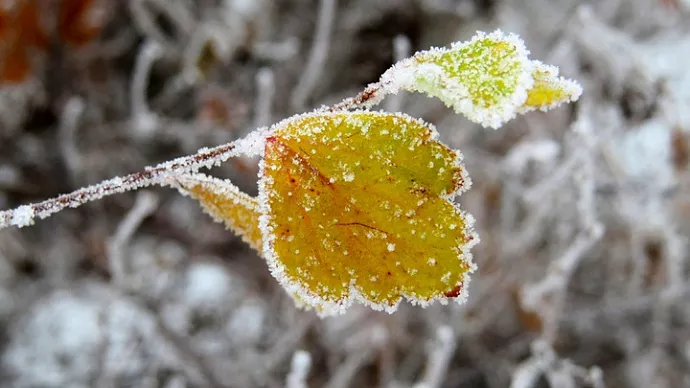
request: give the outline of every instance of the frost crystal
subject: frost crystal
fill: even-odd
[[[34,211],[30,206],[24,205],[16,209],[12,212],[12,216],[10,224],[15,226],[22,227],[27,226],[33,224],[34,220],[34,215],[35,215]]]

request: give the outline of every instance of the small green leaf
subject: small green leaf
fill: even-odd
[[[478,33],[471,41],[454,43],[450,48],[437,48],[421,52],[397,64],[382,76],[382,85],[394,94],[399,89],[423,92],[442,101],[457,112],[482,125],[496,128],[514,117],[517,107],[521,106],[527,97],[527,91],[532,87],[533,81],[532,77],[533,65],[528,57],[529,53],[520,39],[515,34],[505,35],[499,30],[490,34]]]
[[[520,38],[513,34],[505,35],[500,30],[489,34],[478,32],[470,42],[453,43],[450,48],[435,48],[417,53],[412,57],[400,61],[382,75],[379,86],[382,93],[377,94],[378,99],[387,94],[397,93],[401,90],[422,92],[439,99],[458,113],[463,114],[469,119],[486,127],[498,128],[518,114],[537,109],[546,110],[564,103],[577,100],[582,91],[578,83],[558,76],[558,68],[528,59],[529,53]]]
[[[286,120],[267,139],[260,183],[261,219],[264,241],[263,252],[275,277],[299,301],[315,308],[324,315],[343,312],[353,301],[359,301],[378,309],[393,311],[402,297],[422,305],[463,295],[473,267],[469,248],[478,240],[471,230],[471,218],[453,205],[452,198],[469,184],[458,153],[437,142],[435,130],[429,125],[405,115],[359,111],[305,115]]]

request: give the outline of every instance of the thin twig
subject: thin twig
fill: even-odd
[[[311,366],[311,356],[309,352],[302,350],[298,350],[293,355],[290,372],[286,380],[286,388],[307,388],[306,380],[308,376]]]
[[[74,181],[83,171],[83,163],[82,158],[76,146],[76,141],[75,136],[79,126],[79,121],[85,110],[85,104],[82,98],[77,97],[73,97],[68,100],[65,106],[62,113],[59,130],[60,134],[59,142],[61,150],[61,155],[70,175],[71,180]]]
[[[272,105],[275,93],[275,83],[273,71],[269,68],[260,68],[256,76],[257,95],[256,97],[254,117],[254,126],[258,127],[269,126],[272,122]]]
[[[68,207],[75,208],[92,201],[108,196],[154,185],[169,185],[175,182],[175,176],[185,173],[195,172],[204,167],[208,168],[240,155],[254,156],[261,153],[267,128],[261,128],[242,139],[212,148],[203,148],[195,154],[175,159],[123,177],[117,177],[50,199],[37,203],[21,206],[15,209],[0,212],[0,229],[10,226],[22,227],[33,224],[35,218],[43,219],[55,213]]]
[[[331,106],[323,107],[316,112],[349,110],[358,109],[367,109],[381,102],[387,93],[382,84],[377,82],[368,85],[364,90],[353,97],[347,98],[340,102]]]
[[[162,54],[162,47],[152,39],[144,43],[137,57],[134,73],[132,78],[130,95],[131,101],[131,112],[134,123],[133,128],[138,135],[149,135],[157,126],[158,120],[155,114],[149,109],[146,95],[149,77],[154,61],[158,59]]]
[[[114,282],[120,286],[124,286],[127,269],[125,256],[123,252],[134,233],[144,219],[154,212],[158,205],[158,198],[153,192],[143,191],[138,193],[135,203],[133,207],[119,225],[114,236],[109,240],[107,248],[110,272]]]
[[[320,3],[317,26],[313,43],[308,61],[300,79],[292,94],[292,106],[295,111],[303,111],[307,101],[321,77],[328,54],[335,17],[335,13],[337,6],[337,0],[321,0]]]

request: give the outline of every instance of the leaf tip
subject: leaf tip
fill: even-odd
[[[518,112],[523,113],[535,110],[547,111],[563,104],[577,101],[583,92],[582,86],[576,81],[559,76],[559,69],[555,66],[545,64],[539,61],[535,60],[532,76],[534,79],[534,86],[528,91],[528,95]]]

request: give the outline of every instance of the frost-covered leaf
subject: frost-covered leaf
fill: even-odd
[[[471,230],[471,218],[453,205],[452,198],[469,184],[459,154],[437,141],[435,130],[429,125],[402,114],[357,111],[327,113],[297,116],[279,124],[267,139],[260,183],[261,223],[264,239],[263,252],[275,277],[297,300],[315,308],[323,315],[342,313],[353,301],[359,301],[378,309],[393,311],[402,297],[423,305],[433,301],[463,296],[473,266],[469,249],[478,240]]]
[[[576,101],[582,93],[582,88],[577,82],[558,76],[559,71],[557,67],[544,64],[538,61],[533,61],[534,67],[532,75],[534,82],[533,86],[528,92],[527,98],[519,111],[522,113],[538,109],[545,111],[565,103]]]
[[[450,48],[437,48],[420,52],[408,59],[402,61],[382,75],[382,84],[393,92],[402,89],[423,92],[438,98],[457,112],[482,125],[496,128],[514,117],[517,107],[521,106],[527,97],[527,91],[532,87],[533,81],[532,77],[533,65],[528,57],[529,53],[520,39],[514,34],[506,35],[499,31],[490,34],[478,33],[471,41],[453,43]]]
[[[190,196],[200,202],[204,210],[218,222],[223,222],[226,226],[237,234],[253,248],[260,252],[262,245],[261,233],[258,223],[259,219],[258,200],[241,191],[229,181],[215,178],[200,174],[186,174],[176,178],[181,192]]]
[[[577,100],[582,91],[578,83],[558,76],[558,69],[529,59],[529,52],[516,34],[505,34],[499,31],[488,34],[479,31],[470,41],[453,43],[450,48],[437,48],[419,52],[412,57],[402,60],[382,75],[380,85],[384,95],[404,90],[423,92],[442,101],[457,112],[486,127],[498,128],[517,114],[537,109],[545,110],[566,102]]]

